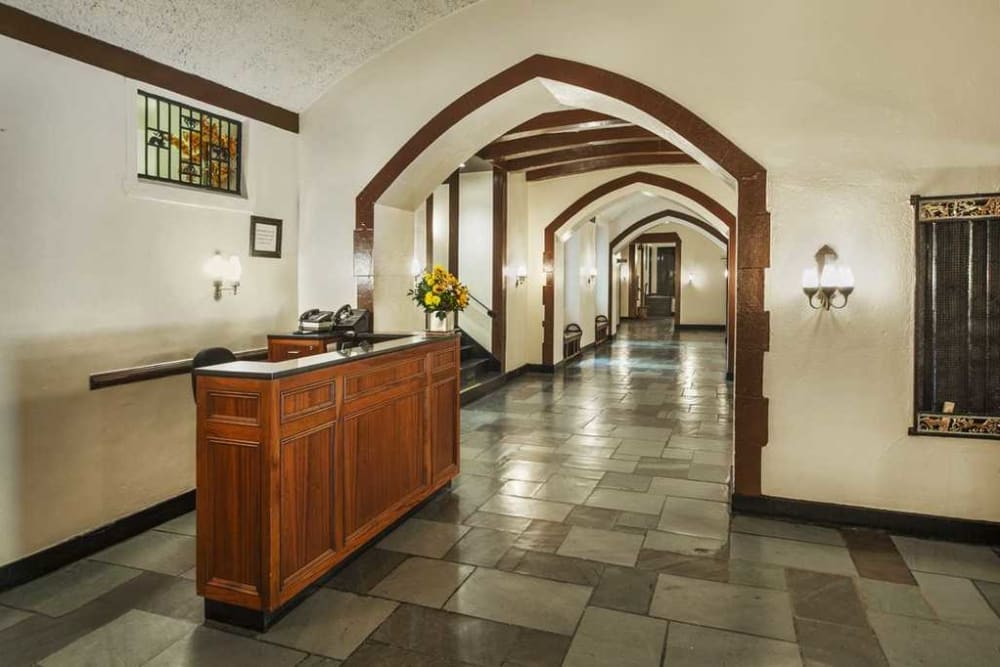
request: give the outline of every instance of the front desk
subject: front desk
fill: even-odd
[[[206,618],[264,630],[335,565],[360,549],[451,480],[459,471],[459,336],[447,334],[417,334],[391,340],[358,341],[354,347],[280,362],[235,362],[197,369],[197,592],[205,598]]]

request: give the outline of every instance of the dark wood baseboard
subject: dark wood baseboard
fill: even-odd
[[[513,370],[507,372],[497,377],[465,390],[461,391],[461,405],[464,406],[480,399],[498,390],[514,379],[529,371],[529,365],[525,364]]]
[[[677,331],[715,331],[724,332],[727,327],[723,324],[675,324],[673,328]]]
[[[195,506],[195,491],[191,490],[111,523],[21,559],[0,567],[0,591],[12,588],[54,571],[71,563],[91,555],[193,510]]]
[[[91,374],[89,378],[89,385],[91,390],[156,379],[177,375],[188,374],[192,371],[192,359],[183,359],[175,361],[164,362]],[[238,361],[263,361],[267,359],[268,352],[267,348],[257,348],[234,353]]]
[[[1000,523],[834,504],[770,496],[752,496],[733,494],[732,509],[736,513],[792,519],[812,523],[836,526],[853,526],[885,530],[895,534],[958,542],[992,545],[1000,545]]]

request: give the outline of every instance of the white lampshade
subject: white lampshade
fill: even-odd
[[[220,252],[216,251],[216,253],[208,260],[204,263],[204,272],[214,281],[220,281],[224,279],[227,271],[227,263]]]
[[[839,272],[838,287],[842,289],[853,289],[855,281],[853,272],[849,266],[841,266]]]
[[[527,276],[527,269],[525,265],[522,264],[517,267],[516,277],[520,279],[525,279]]]
[[[242,275],[242,268],[240,260],[237,255],[231,255],[228,260],[225,266],[224,279],[235,283],[239,283]]]
[[[411,269],[410,273],[414,276],[418,276],[422,273],[420,262],[414,257],[411,261]]]
[[[837,288],[840,278],[840,271],[836,264],[826,264],[820,276],[820,286],[823,288]]]
[[[802,289],[818,289],[819,285],[819,276],[816,268],[806,268],[802,274]]]

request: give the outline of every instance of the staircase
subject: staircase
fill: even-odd
[[[475,400],[502,386],[503,380],[499,361],[489,352],[464,331],[459,329],[461,336],[461,400],[463,405]]]

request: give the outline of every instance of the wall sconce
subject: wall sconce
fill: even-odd
[[[240,260],[237,255],[232,255],[227,259],[222,256],[221,252],[217,250],[213,256],[206,262],[205,271],[213,279],[214,293],[214,300],[220,300],[224,292],[229,292],[236,296],[238,292],[242,271]],[[223,286],[227,281],[230,286]]]
[[[616,261],[620,267],[620,277],[623,282],[627,282],[629,279],[629,269],[628,260],[620,256],[616,256]]]
[[[527,270],[526,266],[522,264],[518,266],[516,273],[515,280],[515,288],[520,286],[526,282],[527,276]]]
[[[693,285],[694,283],[694,274],[689,272],[687,275],[687,281],[688,285]]]
[[[587,284],[592,285],[596,279],[597,275],[597,270],[593,266],[589,271],[587,279]]]
[[[415,256],[411,261],[410,273],[415,279],[420,277],[423,272],[420,263]]]
[[[847,305],[849,297],[854,289],[854,276],[850,267],[846,265],[838,265],[838,256],[833,249],[826,245],[816,253],[815,257],[817,266],[804,269],[802,276],[802,289],[813,309],[842,309]]]

